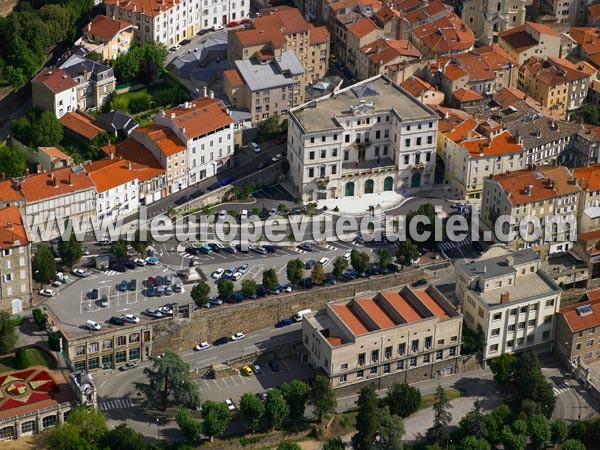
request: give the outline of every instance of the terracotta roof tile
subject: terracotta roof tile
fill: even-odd
[[[49,156],[53,159],[70,159],[70,157],[56,147],[38,147],[38,151],[44,153]]]
[[[169,156],[186,150],[186,145],[182,143],[172,130],[166,127],[154,124],[139,127],[134,130],[134,133],[138,133],[147,134],[161,150],[165,155]]]
[[[396,325],[396,324],[380,306],[372,299],[355,299],[350,303],[356,305],[358,309],[362,310],[377,326],[380,329],[390,328]]]
[[[152,17],[156,16],[165,11],[182,2],[182,0],[106,0],[104,4],[111,5],[115,5],[119,8],[126,11],[134,11],[141,14]]]
[[[552,35],[558,37],[560,37],[560,33],[556,31],[556,30],[549,26],[544,24],[533,22],[526,22],[525,25],[536,31],[541,34],[547,34]]]
[[[597,3],[587,7],[588,13],[588,20],[593,20],[599,18],[600,18],[600,3]]]
[[[534,46],[538,45],[538,41],[528,33],[525,25],[520,25],[522,26],[515,27],[499,33],[498,38],[503,40],[518,53],[520,53]]]
[[[595,191],[600,190],[600,164],[596,164],[586,167],[577,167],[573,169],[573,174],[578,180],[579,185],[583,190],[590,191]]]
[[[448,314],[429,293],[423,290],[413,290],[413,292],[426,307],[436,316],[441,320],[445,320],[451,317]]]
[[[12,179],[6,179],[4,180],[0,180],[0,201],[7,202],[16,202],[24,200],[23,196],[22,196],[17,188],[15,181]]]
[[[589,291],[587,295],[593,298],[585,302],[574,304],[560,309],[558,314],[562,315],[573,333],[588,329],[600,325],[600,298],[596,292],[599,290],[595,291]],[[580,315],[577,310],[583,306],[589,306],[591,309],[591,313]]]
[[[94,183],[86,172],[73,173],[72,168],[69,167],[42,174],[34,174],[23,178],[20,182],[20,189],[24,197],[28,203],[35,202],[67,194],[94,188]]]
[[[385,39],[381,38],[359,49],[363,53],[377,66],[386,64],[393,61],[398,58],[404,56],[411,58],[420,58],[421,54],[409,41],[405,41]]]
[[[348,306],[344,305],[331,305],[331,309],[337,314],[345,325],[350,329],[352,333],[358,336],[359,335],[365,334],[369,331],[359,318]]]
[[[461,88],[453,91],[452,96],[462,103],[465,102],[469,102],[473,101],[482,100],[483,96],[477,92],[469,88]]]
[[[165,111],[166,118],[174,116],[173,121],[180,129],[185,128],[184,135],[189,139],[203,135],[209,132],[229,125],[234,122],[227,112],[225,105],[219,100],[206,97],[188,102],[191,107],[178,106]]]
[[[226,79],[230,86],[235,87],[240,87],[244,85],[244,81],[241,77],[241,75],[237,69],[229,69],[231,70],[226,70],[223,75],[224,75],[225,80]]]
[[[67,112],[60,120],[61,124],[66,128],[75,133],[89,140],[94,139],[99,134],[105,132],[102,128],[96,125],[89,119],[83,115],[77,112]]]
[[[411,306],[402,294],[394,292],[381,292],[380,295],[387,300],[390,306],[392,306],[396,311],[407,323],[414,322],[421,320],[423,317],[420,313]]]
[[[400,84],[400,86],[414,96],[417,97],[423,92],[427,90],[438,90],[431,85],[431,84],[424,80],[416,76],[412,76]]]
[[[438,131],[444,134],[450,132],[464,121],[473,117],[470,114],[464,111],[459,109],[449,108],[438,105],[429,105],[433,110],[437,112],[441,119],[438,122]]]
[[[78,84],[67,74],[66,70],[48,67],[41,70],[32,81],[34,83],[41,83],[54,93],[57,94],[72,88]]]
[[[474,46],[475,38],[474,34],[470,28],[454,13],[448,12],[446,16],[426,24],[416,26],[412,31],[413,33],[431,53],[442,54],[454,53],[462,51],[467,51]]]
[[[569,32],[570,36],[583,48],[588,55],[594,55],[600,53],[600,30],[595,27],[572,27]]]
[[[330,37],[330,33],[325,26],[316,27],[309,23],[309,44],[324,43],[328,41]]]
[[[348,32],[351,33],[359,39],[365,37],[371,33],[375,31],[380,29],[375,23],[368,18],[365,17],[355,22],[347,27]]]
[[[95,37],[108,41],[112,40],[118,33],[132,27],[130,23],[116,19],[111,18],[104,15],[98,15],[83,28],[84,33],[89,32]]]
[[[22,217],[19,208],[16,206],[11,206],[0,209],[0,248],[4,249],[13,247],[17,245],[27,245],[29,241]]]
[[[462,121],[455,127],[445,134],[446,137],[451,140],[458,143],[464,141],[469,136],[469,132],[471,138],[476,138],[482,136],[476,131],[475,131],[479,124],[478,121],[471,118]]]
[[[96,186],[97,192],[104,192],[137,179],[136,171],[135,170],[138,165],[130,162],[126,160],[105,158],[94,162],[91,164],[84,166],[85,170],[89,173]],[[137,168],[143,169],[143,166]]]
[[[163,175],[165,171],[150,151],[132,137],[129,137],[116,145],[109,145],[102,147],[102,151],[110,157],[111,151],[115,157],[122,157],[127,160],[137,164],[136,170],[137,178],[142,182],[157,176]],[[141,166],[145,167],[142,170]]]
[[[430,21],[432,17],[442,13],[446,8],[444,4],[439,0],[434,0],[429,2],[418,2],[418,8],[414,8],[414,2],[400,2],[395,5],[397,9],[404,12],[403,19],[412,24],[419,24],[426,21]]]
[[[507,154],[514,153],[523,152],[523,148],[522,145],[518,144],[508,131],[505,130],[491,139],[485,138],[469,141],[464,141],[461,145],[470,153],[471,157],[478,157],[482,155],[486,156]]]
[[[534,57],[530,57],[521,67],[519,71],[526,70],[536,77],[538,81],[548,86],[555,86],[571,82],[572,81],[591,77],[586,73],[577,69],[577,67],[565,59],[549,57],[545,60]]]

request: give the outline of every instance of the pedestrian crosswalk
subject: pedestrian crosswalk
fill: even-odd
[[[193,255],[190,253],[184,250],[185,251],[181,251],[177,252],[179,256],[184,257],[182,258],[193,259],[197,259],[195,255]]]
[[[102,272],[106,275],[113,276],[118,274],[120,272],[118,272],[114,270],[105,270]]]
[[[472,242],[470,237],[468,237],[463,240],[458,242],[448,241],[444,242],[440,244],[440,248],[445,251],[455,248],[471,245]]]
[[[133,402],[128,397],[124,399],[113,400],[107,401],[99,401],[98,406],[101,411],[106,411],[120,409],[133,408]]]
[[[562,383],[553,387],[553,391],[556,396],[568,391],[569,390],[573,387],[565,382]]]

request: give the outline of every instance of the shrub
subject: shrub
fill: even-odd
[[[150,102],[152,101],[152,97],[148,94],[143,94],[130,99],[128,107],[129,111],[133,114],[148,110],[150,107]]]
[[[337,206],[335,206],[333,210],[333,211],[338,212],[339,212],[339,207]]]
[[[50,332],[49,335],[49,346],[51,350],[56,351],[60,351],[60,337],[61,337],[60,333],[54,332]]]
[[[40,330],[45,330],[46,328],[47,317],[45,313],[41,310],[37,308],[32,311],[34,321]]]
[[[22,347],[17,349],[15,356],[15,368],[18,370],[24,369],[30,366],[30,362],[25,348]]]

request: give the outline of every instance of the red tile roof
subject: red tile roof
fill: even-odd
[[[595,27],[572,27],[569,32],[570,36],[583,48],[588,55],[594,55],[600,53],[600,30]]]
[[[416,76],[412,76],[400,84],[401,87],[407,91],[412,95],[416,97],[420,96],[424,91],[429,90],[438,90],[431,85],[431,84],[424,80]]]
[[[491,139],[484,137],[481,139],[465,141],[460,144],[470,153],[471,157],[478,157],[482,155],[487,156],[524,152],[523,146],[517,143],[507,130],[506,130]]]
[[[176,116],[172,120],[180,129],[185,128],[184,134],[189,139],[203,135],[209,132],[229,125],[234,122],[227,112],[225,105],[219,100],[206,97],[187,102],[190,107],[178,106],[165,111],[166,117]]]
[[[600,190],[600,164],[596,164],[586,167],[577,167],[573,169],[573,174],[578,180],[580,186],[583,190],[590,191],[595,191]]]
[[[52,160],[57,159],[66,160],[71,159],[71,157],[67,155],[56,147],[38,147],[38,150],[43,153],[51,157]]]
[[[48,67],[41,70],[32,80],[33,83],[42,83],[51,91],[56,94],[63,92],[76,86],[77,84],[67,73],[67,72],[62,69]]]
[[[42,174],[34,174],[23,178],[20,182],[20,189],[24,197],[28,203],[35,202],[63,195],[94,188],[94,183],[86,172],[73,173],[72,168],[69,167]]]
[[[231,70],[226,70],[224,73],[224,77],[227,81],[231,87],[240,87],[244,85],[244,81],[242,79],[241,75],[237,69],[229,69]]]
[[[20,245],[27,245],[29,241],[22,217],[19,208],[16,206],[11,206],[0,209],[0,248],[5,249]]]
[[[387,64],[402,56],[410,58],[421,58],[421,53],[408,41],[385,39],[381,38],[359,49],[371,60],[371,62],[378,66]]]
[[[549,26],[544,24],[533,22],[526,22],[525,25],[526,26],[536,31],[541,34],[548,34],[553,36],[560,37],[560,33],[556,31],[556,30]]]
[[[116,145],[109,145],[102,147],[102,151],[109,156],[113,153],[114,156],[123,158],[133,163],[137,164],[136,171],[137,178],[142,182],[157,176],[163,175],[165,171],[150,151],[132,137],[129,137]],[[145,169],[140,169],[142,165]]]
[[[441,321],[451,318],[446,311],[438,304],[438,302],[433,299],[429,293],[423,290],[414,290],[413,292],[419,299],[435,316],[439,317]]]
[[[534,76],[542,83],[548,86],[552,86],[561,85],[573,81],[588,78],[591,76],[580,70],[574,65],[565,59],[548,57],[545,61],[535,57],[531,57],[521,66],[520,70],[526,70]]]
[[[573,333],[588,329],[600,325],[600,298],[591,291],[586,294],[592,294],[593,299],[588,301],[571,305],[560,309],[558,314],[562,315],[569,326],[570,329]],[[583,306],[591,306],[591,313],[580,315],[577,310]]]
[[[186,151],[186,145],[182,143],[172,130],[169,128],[154,124],[152,124],[136,128],[133,133],[147,134],[162,152],[167,156]]]
[[[527,29],[525,25],[520,25],[522,26],[515,27],[499,33],[499,39],[503,40],[518,53],[520,53],[534,46],[538,45],[538,41],[534,37],[529,34]]]
[[[467,102],[482,100],[483,96],[477,92],[469,88],[461,88],[452,92],[452,96],[462,103]]]
[[[377,326],[380,329],[390,328],[396,325],[396,324],[380,306],[372,299],[355,299],[352,303],[365,313]]]
[[[374,31],[381,30],[375,23],[368,18],[364,17],[357,21],[347,27],[348,32],[351,33],[359,39],[365,37]]]
[[[474,46],[475,38],[473,31],[455,14],[448,12],[446,16],[426,24],[416,26],[412,31],[413,33],[431,53],[442,54],[455,53],[463,51],[467,51]]]
[[[87,117],[77,112],[67,112],[60,120],[62,125],[69,130],[89,140],[94,139],[99,134],[105,132],[102,128],[96,125]]]
[[[429,2],[418,2],[418,8],[414,9],[414,2],[403,2],[402,4],[398,3],[396,6],[398,10],[404,10],[403,19],[412,24],[421,24],[419,23],[430,21],[432,17],[442,13],[446,8],[444,4],[439,0],[433,0]]]
[[[328,41],[330,37],[330,33],[325,26],[316,27],[309,23],[309,44],[311,45],[319,43],[324,43]]]
[[[24,200],[23,196],[22,196],[17,188],[15,181],[12,179],[5,179],[0,181],[0,201],[5,202],[15,202]]]
[[[588,20],[592,20],[600,18],[600,3],[597,3],[587,7],[588,13]]]
[[[104,4],[111,5],[115,5],[120,9],[127,11],[130,11],[142,14],[147,16],[154,17],[178,4],[182,3],[182,0],[106,0]]]
[[[133,164],[127,160],[105,158],[96,161],[84,167],[94,182],[97,192],[104,192],[137,179],[135,171],[137,164]]]
[[[84,33],[89,32],[95,37],[99,38],[105,41],[110,41],[120,32],[134,26],[127,22],[111,18],[104,15],[98,15],[82,29]]]
[[[396,311],[407,323],[418,321],[424,317],[416,310],[411,306],[402,294],[394,292],[381,292],[380,295],[387,300],[387,301]]]
[[[365,334],[369,331],[356,314],[346,305],[331,305],[331,309],[337,314],[342,321],[351,331],[355,335],[360,335]]]

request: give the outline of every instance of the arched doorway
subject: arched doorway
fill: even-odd
[[[374,182],[372,179],[368,179],[365,183],[364,193],[366,194],[370,194],[374,192]]]
[[[393,189],[393,177],[389,176],[390,177],[386,177],[384,181],[384,191],[392,191]]]
[[[421,184],[421,174],[419,173],[414,173],[411,180],[411,188],[419,188]]]
[[[347,182],[345,186],[345,194],[343,194],[347,197],[350,196],[354,196],[354,191],[355,185],[354,187],[354,182]]]

